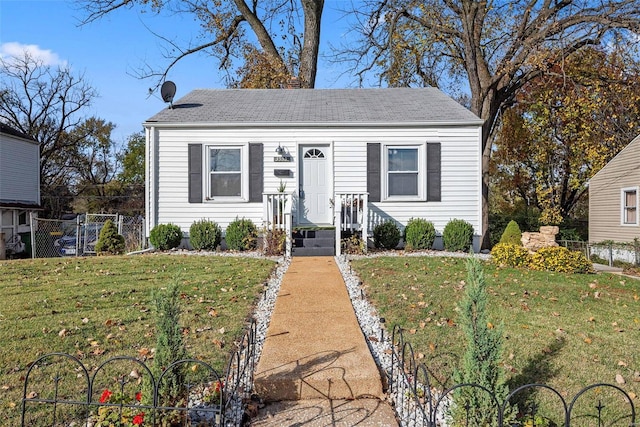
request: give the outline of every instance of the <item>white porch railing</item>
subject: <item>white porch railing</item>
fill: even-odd
[[[277,230],[282,230],[285,234],[285,256],[290,258],[292,245],[291,235],[292,231],[292,194],[276,192],[274,193],[263,193],[263,225],[266,232],[271,232]]]
[[[341,255],[341,235],[343,231],[355,232],[359,232],[361,237],[365,242],[365,251],[366,249],[366,242],[368,230],[368,192],[340,192],[335,194],[335,208],[334,212],[335,216],[336,236],[336,255]]]

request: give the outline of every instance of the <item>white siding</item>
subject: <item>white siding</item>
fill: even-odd
[[[206,218],[216,221],[223,227],[238,216],[252,219],[259,227],[262,223],[262,203],[188,203],[187,184],[187,144],[192,143],[264,143],[264,192],[276,192],[282,178],[274,176],[274,169],[291,169],[291,176],[282,180],[286,185],[286,192],[298,195],[298,176],[299,146],[306,144],[329,144],[332,154],[334,192],[363,192],[367,191],[366,143],[415,143],[436,142],[441,144],[442,176],[442,202],[377,202],[370,205],[372,219],[393,218],[402,226],[412,217],[421,217],[432,221],[440,233],[448,221],[454,218],[464,219],[472,224],[477,235],[481,235],[480,142],[480,126],[451,126],[423,128],[416,127],[370,128],[302,128],[288,129],[266,128],[227,128],[219,129],[191,128],[156,128],[157,167],[150,167],[149,178],[156,181],[148,184],[148,194],[153,197],[155,184],[157,187],[155,201],[148,202],[148,218],[154,218],[153,205],[157,206],[156,224],[171,222],[181,226],[185,232],[195,220]],[[279,144],[292,156],[292,162],[275,162],[276,150]],[[147,151],[153,155],[153,149],[149,146]]]
[[[26,140],[2,133],[0,133],[0,200],[12,202],[39,204],[39,147],[37,143]]]

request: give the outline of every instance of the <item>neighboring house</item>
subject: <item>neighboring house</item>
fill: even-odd
[[[635,238],[640,240],[640,135],[632,141],[598,172],[589,180],[589,241],[592,247],[606,241],[611,241],[617,243],[633,243]],[[613,256],[630,262],[637,262],[635,250],[622,250],[618,248]],[[605,245],[600,247],[599,255],[606,259],[610,256],[609,251]]]
[[[192,223],[203,218],[216,221],[223,229],[236,218],[250,218],[259,228],[282,222],[279,210],[282,206],[294,229],[312,226],[337,226],[344,230],[364,228],[370,237],[375,224],[391,218],[402,228],[411,217],[431,220],[440,234],[451,218],[463,219],[474,225],[476,250],[482,233],[481,190],[481,119],[436,88],[391,88],[386,89],[195,90],[146,121],[147,193],[146,215],[148,230],[159,224],[175,223],[187,234]],[[283,188],[291,202],[277,199],[278,190]]]
[[[4,232],[7,254],[24,252],[30,230],[30,213],[40,211],[40,144],[32,138],[0,122],[0,232]]]

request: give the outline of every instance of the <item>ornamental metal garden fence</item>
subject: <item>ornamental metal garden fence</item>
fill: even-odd
[[[636,421],[636,411],[631,396],[617,385],[603,383],[593,384],[583,388],[573,398],[568,399],[566,394],[544,384],[525,384],[516,387],[502,400],[493,391],[477,384],[453,384],[453,367],[458,364],[454,357],[447,355],[429,367],[423,363],[419,363],[410,342],[405,341],[402,328],[395,326],[392,333],[392,368],[388,376],[389,392],[395,403],[397,413],[402,426],[421,427],[471,427],[486,426],[509,427],[625,427],[640,426]],[[478,422],[479,417],[483,419],[482,423]]]
[[[255,363],[256,323],[252,321],[230,359],[225,375],[221,376],[216,370],[204,361],[193,359],[185,359],[174,362],[159,373],[154,374],[144,361],[133,357],[121,356],[110,358],[98,366],[87,366],[75,356],[64,353],[50,353],[39,358],[31,364],[25,376],[22,401],[21,426],[86,426],[116,426],[120,427],[141,426],[240,426],[244,415],[243,403],[250,397]]]

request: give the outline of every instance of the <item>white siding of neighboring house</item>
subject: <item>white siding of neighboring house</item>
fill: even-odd
[[[592,244],[610,240],[617,242],[633,242],[634,238],[640,238],[640,224],[632,225],[622,224],[621,215],[622,206],[621,195],[622,189],[629,188],[640,188],[640,136],[638,136],[590,180],[589,185],[589,240]]]
[[[29,141],[6,134],[0,133],[0,184],[0,200],[8,202],[40,204],[39,183],[39,147],[37,143]]]
[[[282,180],[286,185],[286,192],[298,196],[298,149],[301,144],[329,144],[333,166],[333,186],[335,192],[365,192],[367,188],[367,143],[385,143],[389,142],[412,143],[441,142],[442,176],[442,202],[378,202],[370,204],[371,214],[380,218],[393,218],[403,226],[412,217],[421,217],[432,221],[440,233],[448,221],[454,218],[464,219],[472,224],[477,235],[481,235],[481,179],[480,126],[457,126],[422,128],[381,128],[234,128],[171,128],[167,126],[151,128],[148,133],[147,155],[156,159],[148,173],[148,201],[147,214],[149,230],[158,224],[170,222],[179,225],[186,233],[194,221],[204,218],[214,220],[224,228],[237,217],[249,218],[260,227],[262,223],[262,203],[188,203],[187,150],[188,143],[262,143],[264,147],[264,192],[276,192],[281,178],[274,176],[274,169],[291,169],[293,176]],[[273,162],[278,143],[294,157],[292,162]],[[158,217],[151,216],[155,208]]]

